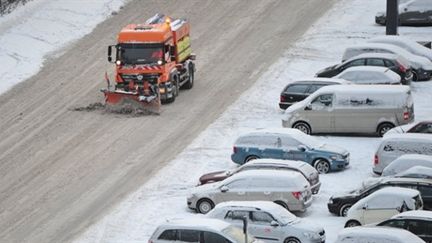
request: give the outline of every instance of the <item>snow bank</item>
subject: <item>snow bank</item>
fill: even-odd
[[[70,42],[78,39],[91,32],[96,25],[106,19],[114,11],[118,10],[127,0],[58,0],[54,1],[46,0],[36,0],[28,3],[24,6],[18,7],[15,11],[8,15],[0,17],[0,64],[0,94],[6,91],[16,84],[27,79],[38,72],[41,68],[46,57],[55,51],[59,50]]]

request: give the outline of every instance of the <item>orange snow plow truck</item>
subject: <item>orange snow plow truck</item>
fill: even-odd
[[[189,89],[193,87],[194,81],[195,63],[194,65],[195,56],[192,52],[190,41],[190,24],[184,19],[173,19],[167,16],[161,14],[157,14],[142,24],[130,24],[123,28],[118,35],[118,43],[108,47],[108,61],[116,64],[115,81],[114,89],[111,85],[107,75],[105,77],[109,88],[100,90],[105,94],[105,104],[115,106],[132,105],[141,109],[155,113],[160,113],[160,105],[166,103],[170,103],[174,102],[179,93],[180,88]],[[111,57],[115,51],[115,58]]]

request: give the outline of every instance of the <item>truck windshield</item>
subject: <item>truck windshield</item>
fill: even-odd
[[[163,49],[163,45],[157,44],[120,44],[118,47],[118,58],[122,63],[127,64],[155,64],[159,61],[163,61],[164,57]]]

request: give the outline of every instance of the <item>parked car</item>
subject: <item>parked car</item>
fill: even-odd
[[[339,74],[345,70],[351,67],[362,66],[375,66],[386,67],[397,73],[401,78],[401,83],[408,86],[411,82],[413,77],[412,76],[411,68],[408,61],[401,56],[393,54],[385,53],[365,53],[351,58],[339,64],[331,66],[319,71],[316,75],[318,77],[333,77]]]
[[[432,136],[426,134],[407,133],[403,134],[393,134],[386,136],[378,147],[375,153],[374,159],[373,172],[377,174],[381,174],[384,168],[397,158],[405,154],[415,154],[432,155]]]
[[[153,243],[184,242],[216,243],[223,243],[227,242],[238,243],[245,243],[245,235],[241,229],[221,220],[206,218],[192,218],[190,219],[180,219],[167,222],[158,226],[150,238],[148,242]],[[262,241],[257,240],[252,236],[248,234],[248,243],[262,243]]]
[[[423,202],[419,191],[413,189],[397,187],[387,187],[374,192],[356,203],[348,210],[347,217],[348,219],[344,227],[351,227],[374,223],[387,219],[401,212],[412,210],[416,210],[423,209]]]
[[[414,118],[414,113],[413,102],[410,88],[406,86],[372,85],[334,85],[321,88],[304,100],[288,108],[285,112],[285,116],[282,120],[283,127],[295,128],[307,134],[316,133],[353,133],[376,134],[381,136],[393,127],[411,122]]]
[[[400,172],[393,176],[393,177],[402,178],[417,178],[428,179],[432,180],[432,168],[423,166],[414,166],[404,171]]]
[[[310,184],[313,195],[314,194],[318,193],[321,183],[319,180],[319,174],[317,170],[309,164],[305,162],[301,161],[290,160],[268,159],[257,159],[248,162],[237,168],[230,170],[213,172],[204,175],[199,178],[199,185],[220,181],[239,172],[249,170],[269,169],[280,170],[285,170],[294,171],[302,174],[305,178]]]
[[[390,130],[386,133],[386,136],[390,134],[399,133],[425,133],[432,134],[432,120],[428,120],[426,121],[421,121],[415,122],[400,126],[394,128]]]
[[[408,231],[402,229],[381,227],[355,227],[351,228],[346,228],[339,232],[337,239],[335,243],[409,243],[425,243],[422,239],[413,234]]]
[[[329,199],[328,206],[329,212],[341,216],[346,216],[349,209],[353,205],[361,199],[380,189],[388,187],[400,187],[413,188],[421,192],[422,197],[424,202],[424,207],[428,210],[432,209],[432,181],[427,179],[413,178],[403,178],[383,177],[381,178],[376,178],[365,180],[360,188],[353,190],[349,192],[342,193],[338,195],[334,195]]]
[[[411,66],[413,75],[413,81],[424,80],[429,80],[431,76],[432,72],[432,62],[428,59],[422,56],[415,55],[408,51],[404,49],[394,45],[378,43],[365,43],[352,46],[345,49],[343,56],[342,61],[348,60],[348,59],[361,54],[366,53],[386,53],[395,54],[401,56],[409,61],[409,65]]]
[[[431,168],[432,168],[432,156],[428,155],[416,154],[405,154],[392,161],[389,165],[386,166],[382,172],[382,176],[391,176],[404,171],[414,166],[425,166]]]
[[[385,84],[396,85],[401,84],[401,78],[399,75],[388,68],[384,67],[372,66],[358,66],[356,67],[352,67],[345,70],[341,73],[334,77],[338,78],[342,78],[350,81],[356,84]]]
[[[192,188],[187,200],[187,204],[189,208],[195,210],[200,213],[206,214],[216,205],[222,202],[233,201],[256,201],[261,200],[274,202],[284,207],[290,211],[299,211],[303,212],[312,204],[312,194],[309,184],[305,178],[299,173],[291,171],[271,170],[250,170],[234,174],[222,181],[203,185]]]
[[[313,222],[298,218],[294,215],[279,205],[272,202],[264,201],[243,202],[240,201],[236,202],[232,202],[220,203],[211,211],[207,215],[208,217],[223,220],[235,226],[242,227],[244,218],[247,218],[248,222],[248,233],[255,237],[255,238],[271,242],[307,243],[318,243],[325,242],[326,237],[324,229]]]
[[[432,243],[432,212],[428,211],[418,210],[412,210],[414,211],[409,211],[398,214],[394,216],[389,219],[377,224],[377,226],[381,226],[398,228],[407,230],[421,238],[426,242]]]
[[[321,78],[309,78],[311,79],[295,81],[287,85],[282,91],[280,95],[280,99],[279,106],[281,109],[285,109],[294,103],[295,103],[304,99],[312,93],[322,87],[329,85],[345,84],[349,84],[350,82],[341,79]]]
[[[431,61],[432,61],[432,50],[414,41],[403,36],[391,35],[385,35],[387,36],[382,36],[373,38],[369,40],[368,41],[368,42],[389,44],[398,46],[416,55],[425,57]],[[432,2],[429,3],[432,5]],[[432,6],[431,9],[432,11]]]
[[[412,0],[405,3],[399,4],[398,19],[399,25],[408,26],[432,26],[432,6],[430,0]],[[386,12],[378,12],[375,17],[375,21],[377,24],[384,25],[386,24]]]
[[[238,164],[242,164],[254,159],[265,158],[296,160],[304,161],[315,167],[319,173],[327,173],[332,170],[343,170],[349,163],[349,152],[342,148],[335,146],[325,144],[310,136],[295,129],[264,129],[246,134],[239,137],[235,142],[233,148],[233,153],[231,156],[232,161]]]

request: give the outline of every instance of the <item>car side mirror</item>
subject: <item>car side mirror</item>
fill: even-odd
[[[309,105],[305,106],[304,110],[312,110],[312,105],[311,104],[307,104]]]
[[[297,147],[299,151],[304,152],[307,150],[307,147],[303,145],[300,145]]]
[[[226,192],[230,189],[228,187],[224,185],[224,187],[223,185],[220,189],[221,192]]]
[[[367,210],[368,209],[368,205],[366,204],[364,204],[362,208],[362,209]]]
[[[278,227],[279,225],[279,223],[278,222],[273,220],[273,221],[270,222],[270,226],[274,227]]]

